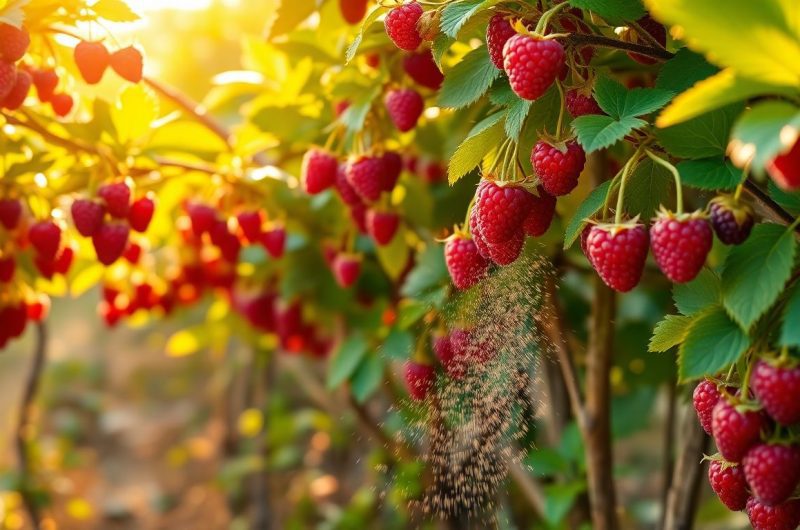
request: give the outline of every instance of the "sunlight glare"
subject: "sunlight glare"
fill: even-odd
[[[141,12],[164,10],[200,10],[205,9],[211,6],[213,0],[128,0],[129,6],[136,11]]]

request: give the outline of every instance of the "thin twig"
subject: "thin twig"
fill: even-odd
[[[674,54],[662,48],[627,42],[599,35],[594,35],[578,33],[574,33],[564,39],[569,44],[577,47],[587,45],[619,49],[636,53],[657,59],[666,60],[673,58]]]
[[[523,496],[539,515],[545,514],[546,499],[542,485],[531,474],[528,470],[516,462],[512,462],[509,467],[509,475]]]
[[[667,414],[665,422],[662,470],[662,501],[663,505],[662,520],[666,514],[667,506],[667,501],[673,478],[674,458],[674,445],[676,414],[676,394],[677,382],[673,376],[667,385]]]
[[[795,217],[790,213],[785,210],[779,205],[766,193],[753,182],[749,179],[745,179],[743,185],[745,191],[762,207],[773,215],[773,220],[781,222],[790,225],[795,221]],[[800,233],[800,227],[796,227],[796,232]]]
[[[348,401],[351,409],[355,412],[360,424],[374,436],[377,438],[380,443],[394,455],[404,460],[412,460],[417,457],[407,446],[390,437],[370,415],[364,406],[356,401],[352,395],[348,395]]]

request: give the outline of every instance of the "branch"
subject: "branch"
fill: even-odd
[[[563,39],[569,44],[577,47],[587,45],[619,49],[636,53],[657,59],[666,60],[673,58],[674,54],[662,48],[626,42],[608,37],[597,35],[574,33]]]
[[[417,457],[408,447],[389,436],[371,416],[364,406],[356,401],[352,395],[348,394],[348,401],[351,408],[359,419],[359,423],[382,443],[384,447],[390,450],[390,452],[404,460],[413,460]]]
[[[772,214],[772,219],[790,225],[795,221],[794,216],[785,210],[779,205],[765,192],[749,179],[745,179],[743,185],[746,192],[763,208]],[[800,227],[796,227],[795,231],[800,234]]]
[[[21,120],[15,116],[6,112],[2,112],[2,115],[8,123],[12,125],[29,129],[37,133],[45,139],[56,145],[72,150],[76,150],[99,156],[103,156],[96,147],[73,139],[64,138],[53,133],[40,124],[28,113],[20,111],[27,119],[26,121]]]
[[[533,507],[537,514],[541,515],[545,513],[546,500],[542,485],[523,467],[518,463],[512,462],[509,467],[509,474],[511,478],[520,491],[522,495],[527,501],[529,505]]]
[[[666,511],[663,530],[692,530],[698,505],[701,479],[705,472],[705,466],[702,462],[703,456],[707,448],[709,440],[692,411],[688,410],[685,415],[680,432],[685,435],[683,449],[674,468],[672,483],[667,499]]]

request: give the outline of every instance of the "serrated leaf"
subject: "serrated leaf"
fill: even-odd
[[[586,115],[573,120],[572,127],[577,137],[578,141],[584,149],[588,153],[609,147],[622,139],[633,130],[647,124],[644,120],[633,117],[625,117],[618,121],[609,116],[597,115]]]
[[[516,98],[507,109],[505,121],[505,128],[506,136],[518,141],[522,128],[531,109],[532,103],[531,101]]]
[[[118,99],[117,104],[112,110],[112,118],[121,142],[125,143],[139,139],[151,131],[151,125],[158,116],[158,102],[153,92],[142,84],[136,84],[124,89]]]
[[[672,99],[673,93],[667,90],[652,88],[639,88],[628,90],[615,80],[604,76],[597,80],[594,91],[597,102],[604,112],[609,116],[617,120],[628,117],[636,117],[651,113],[659,109]]]
[[[354,58],[363,39],[366,30],[380,15],[384,7],[378,3],[370,12],[363,21],[360,29],[353,41],[347,49],[345,55],[345,62],[348,63]]]
[[[379,387],[383,380],[384,364],[382,356],[375,354],[369,356],[361,362],[352,377],[351,382],[351,391],[357,402],[364,403]]]
[[[649,159],[646,159],[637,165],[633,173],[629,176],[625,196],[625,210],[632,215],[640,215],[642,219],[651,219],[661,205],[669,206],[674,184],[674,180],[670,172],[665,168]]]
[[[607,21],[611,23],[619,23],[627,21],[635,21],[646,14],[640,0],[569,0],[569,4],[580,9],[591,11],[599,15]]]
[[[17,28],[21,28],[25,20],[25,12],[24,8],[30,3],[30,0],[4,0],[0,5],[3,5],[0,9],[0,22],[8,24]]]
[[[470,19],[475,13],[496,3],[499,0],[462,0],[446,4],[440,15],[440,27],[442,32],[452,38],[456,39],[460,30]]]
[[[371,90],[349,105],[339,118],[339,121],[346,126],[349,131],[354,132],[358,132],[363,128],[366,118],[375,99],[379,95],[380,87],[376,87]]]
[[[709,63],[703,56],[684,47],[677,51],[674,57],[663,64],[656,80],[656,87],[678,94],[688,89],[697,82],[707,78],[718,72],[719,68]]]
[[[90,7],[99,17],[112,22],[133,22],[139,20],[140,16],[135,13],[123,0],[100,0]]]
[[[780,345],[788,347],[796,347],[800,346],[800,284],[794,286],[787,297],[786,307],[784,309],[780,340]]]
[[[727,190],[734,189],[742,179],[742,171],[734,166],[731,162],[720,157],[689,160],[681,162],[676,166],[681,177],[681,181],[683,185],[705,190]]]
[[[497,146],[504,135],[504,112],[499,112],[485,119],[476,126],[470,134],[458,147],[451,158],[448,167],[448,180],[451,185],[455,183],[462,177],[479,165],[484,156]]]
[[[451,108],[461,108],[474,102],[484,94],[501,72],[493,65],[489,58],[488,52],[485,46],[481,46],[467,53],[460,62],[445,74],[445,78],[440,91],[438,101],[440,106]]]
[[[603,206],[611,182],[610,180],[603,183],[593,190],[576,209],[575,213],[567,225],[565,230],[564,249],[569,249],[580,234],[586,224],[585,220],[593,215]]]
[[[693,315],[710,307],[721,304],[721,282],[719,277],[711,270],[707,268],[703,268],[695,279],[690,282],[682,284],[675,284],[673,288],[673,298],[679,312],[684,315]]]
[[[683,342],[686,336],[693,317],[684,315],[666,315],[664,319],[657,324],[654,329],[653,334],[649,342],[648,351],[653,352],[665,352]]]
[[[736,323],[732,321],[721,307],[715,306],[699,314],[688,328],[685,338],[679,349],[678,355],[679,377],[683,381],[716,374],[726,369],[743,355],[749,346],[749,338]]]
[[[744,330],[749,330],[754,322],[771,307],[781,293],[786,282],[791,275],[796,247],[795,233],[778,224],[764,223],[756,226],[748,239],[742,244],[733,248],[726,259],[722,275],[722,289],[724,306],[732,317],[741,325]]]
[[[755,105],[743,113],[733,128],[731,141],[747,147],[748,156],[754,151],[750,166],[753,170],[760,173],[771,160],[780,152],[785,151],[790,145],[784,145],[781,139],[788,137],[790,142],[794,142],[791,132],[792,130],[795,138],[800,132],[800,108],[792,103],[781,101],[765,101]]]
[[[443,65],[442,60],[445,54],[456,40],[443,34],[439,34],[433,41],[431,48],[433,59],[440,71],[443,70]]]
[[[368,351],[368,344],[364,337],[357,335],[353,335],[343,342],[333,356],[328,372],[327,381],[327,387],[331,390],[336,388],[349,378],[354,372]]]
[[[702,115],[670,127],[656,130],[656,136],[659,142],[666,151],[675,157],[693,159],[705,158],[725,155],[730,134],[734,122],[741,112],[744,105],[736,103]]]

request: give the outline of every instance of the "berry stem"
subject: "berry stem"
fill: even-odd
[[[470,219],[471,212],[476,202],[477,196],[477,191],[472,197],[469,204],[465,215],[464,222],[464,226],[471,235],[471,230],[469,221]]]
[[[641,152],[641,146],[628,161],[623,168],[620,180],[620,185],[617,200],[615,215],[615,224],[621,224],[622,220],[622,215],[624,200],[625,187],[628,175],[630,174],[632,168],[638,160]]]
[[[561,139],[561,132],[564,115],[565,105],[565,97],[563,89],[560,80],[556,80],[555,84],[558,90],[559,96],[560,105],[559,114],[557,122],[556,135],[556,139],[560,141]]]
[[[745,401],[749,399],[749,387],[753,366],[755,363],[755,357],[751,357],[748,361],[746,370],[742,381],[741,392],[741,398]]]
[[[738,184],[734,193],[734,198],[737,202],[739,199],[743,189],[743,186],[740,182],[739,186]],[[746,180],[746,175],[744,177]]]
[[[564,7],[570,4],[567,2],[563,2],[543,13],[535,28],[534,33],[538,35],[543,35],[550,20],[554,14]]]
[[[683,201],[681,180],[680,175],[676,167],[667,161],[659,157],[649,150],[645,150],[645,153],[656,163],[664,167],[672,173],[676,186],[676,197],[677,201],[676,208],[676,213],[679,215],[683,213]]]
[[[487,174],[492,175],[499,164],[502,158],[504,158],[505,150],[511,141],[509,137],[498,147],[497,153],[489,168]]]

